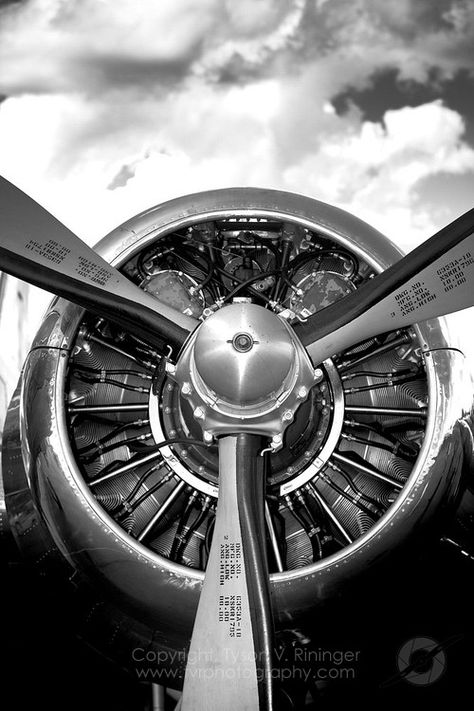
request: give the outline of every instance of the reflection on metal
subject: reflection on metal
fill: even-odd
[[[128,403],[126,404],[116,404],[118,405],[110,404],[104,405],[82,406],[81,405],[75,406],[73,405],[68,408],[69,414],[73,415],[84,414],[108,414],[130,412],[139,412],[147,410],[147,405],[143,403]]]
[[[184,465],[180,458],[176,454],[170,446],[164,446],[161,450],[161,454],[167,464],[178,476],[182,480],[186,482],[195,489],[209,496],[217,498],[218,494],[218,487],[212,483],[197,475],[188,467]],[[166,440],[166,434],[163,428],[162,419],[160,409],[160,399],[156,393],[151,388],[150,392],[149,417],[152,431],[154,438],[157,442]]]
[[[204,433],[211,437],[239,431],[270,436],[274,451],[281,449],[285,430],[293,420],[296,411],[309,392],[316,380],[314,369],[299,341],[293,337],[291,327],[276,314],[260,306],[244,303],[235,303],[212,314],[190,338],[170,376],[179,384],[182,394],[187,398]],[[252,346],[241,353],[235,349],[235,337],[244,333],[251,340]]]
[[[140,542],[144,540],[164,515],[185,487],[185,482],[181,481],[176,485],[172,491],[161,505],[152,518],[143,530],[137,537]]]
[[[271,543],[272,551],[275,559],[276,567],[278,572],[283,572],[284,568],[279,548],[278,540],[276,534],[274,525],[270,510],[267,501],[265,503],[265,519],[267,527],[268,533]]]
[[[165,711],[166,708],[165,703],[165,687],[154,683],[151,685],[152,691],[152,711]]]
[[[46,299],[50,297],[20,281],[0,272],[0,448],[2,441],[2,435],[7,408],[15,387],[35,330],[38,326],[39,312]],[[8,517],[6,512],[3,485],[2,466],[0,457],[0,539],[9,533]]]
[[[31,343],[32,333],[29,327],[29,302],[28,295],[30,287],[26,284],[4,274],[0,272],[0,340],[1,344],[0,353],[0,417],[2,425],[9,400],[12,394],[29,347]],[[2,428],[0,424],[0,432]]]
[[[15,537],[26,558],[45,567],[55,558],[55,573],[67,581],[76,570],[75,584],[97,589],[100,636],[93,638],[91,625],[82,634],[124,664],[140,645],[163,658],[163,681],[173,687],[183,684],[184,663],[172,653],[187,647],[193,627],[213,525],[213,507],[206,499],[216,495],[219,482],[212,451],[176,447],[176,462],[170,461],[170,452],[150,453],[138,443],[135,451],[122,447],[114,460],[106,455],[87,469],[79,452],[107,434],[101,417],[118,427],[149,413],[154,436],[173,438],[172,430],[181,427],[185,436],[196,436],[197,421],[186,409],[187,399],[167,376],[157,373],[150,394],[77,378],[73,366],[99,362],[99,370],[123,369],[125,356],[95,341],[87,354],[78,331],[86,318],[83,310],[60,299],[51,307],[28,358],[17,397],[12,402],[4,435],[4,467],[8,472],[6,499]],[[307,442],[292,462],[287,449],[272,455],[275,469],[269,475],[266,521],[270,539],[271,593],[277,629],[291,624],[313,633],[316,606],[333,598],[348,581],[354,581],[403,546],[416,545],[420,532],[444,506],[448,511],[456,499],[466,465],[463,445],[473,402],[473,389],[462,354],[454,349],[442,322],[433,320],[409,330],[400,343],[382,343],[385,351],[361,362],[355,351],[324,365],[323,377],[306,397],[284,436]],[[139,256],[153,250],[167,234],[184,234],[197,223],[226,225],[259,235],[262,220],[270,225],[263,240],[275,240],[281,222],[290,222],[349,253],[364,265],[363,279],[399,258],[396,249],[367,225],[338,210],[309,199],[270,191],[228,190],[178,200],[148,211],[113,232],[98,249],[106,260],[138,269]],[[365,364],[357,369],[378,370],[420,368],[418,378],[374,397],[374,391],[343,396],[338,368],[348,360]],[[385,461],[384,476],[403,485],[398,497],[391,481],[372,481],[388,499],[387,510],[366,530],[357,532],[351,521],[352,508],[340,491],[363,502],[353,485],[367,497],[364,457],[372,470]],[[310,539],[280,495],[283,488],[297,514],[307,509],[323,523],[338,547],[313,560]],[[423,439],[420,451],[406,460],[374,445],[392,447],[391,430],[401,425]],[[341,417],[376,428],[355,431],[366,444],[337,437]],[[180,491],[150,535],[137,540],[179,481]],[[334,448],[352,462],[341,464],[350,481],[329,466]],[[138,516],[126,496],[139,484],[144,503]],[[115,342],[106,331],[95,338],[112,342],[124,353],[127,336],[117,332]],[[175,533],[188,545],[186,555],[170,555]],[[256,253],[250,266],[265,250],[245,236],[244,246]],[[371,386],[377,379],[368,375],[350,385]],[[119,375],[125,385],[136,387],[140,379]],[[322,468],[317,466],[326,445],[328,457]],[[152,489],[167,475],[172,476],[162,489]],[[194,281],[203,283],[207,261]],[[298,541],[296,551],[277,544]],[[234,351],[236,358],[256,351],[257,345],[248,351]],[[413,452],[413,442],[407,437],[405,453]],[[273,284],[260,280],[263,295]],[[134,355],[139,362],[142,347],[139,343]],[[296,532],[285,538],[284,525]],[[206,518],[198,521],[206,505]],[[233,274],[222,276],[229,283]]]
[[[347,464],[370,476],[380,480],[399,490],[403,489],[403,484],[389,477],[374,469],[335,452],[333,455],[334,459],[342,463]]]
[[[328,386],[328,395],[331,399],[331,419],[325,438],[324,444],[315,457],[311,459],[310,463],[303,469],[299,475],[282,484],[280,488],[280,496],[286,495],[298,489],[315,477],[327,463],[333,452],[340,438],[344,417],[345,407],[344,394],[338,370],[329,358],[322,365],[327,376]]]

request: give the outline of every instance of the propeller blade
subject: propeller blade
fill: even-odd
[[[215,711],[223,709],[238,709],[242,711],[271,711],[272,707],[271,665],[273,642],[273,629],[267,564],[264,513],[265,475],[263,457],[258,456],[266,441],[258,435],[239,434],[222,437],[219,441],[219,494],[214,532],[189,652],[183,691],[181,711]]]
[[[296,325],[295,331],[311,357],[315,365],[355,344],[378,334],[412,325],[418,322],[474,306],[474,209],[455,220],[398,262],[348,296],[309,317],[307,321]]]
[[[159,301],[139,288],[109,264],[47,211],[13,184],[0,177],[0,269],[27,282],[70,300],[99,315],[107,318],[133,333],[154,343],[162,343],[163,338],[179,350],[189,334],[197,326],[197,321]]]

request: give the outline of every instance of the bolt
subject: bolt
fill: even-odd
[[[203,438],[205,442],[210,443],[213,441],[213,437],[212,433],[208,431],[204,431],[203,434]]]
[[[168,432],[169,437],[171,438],[175,437],[177,433],[176,430],[172,429]]]
[[[282,420],[285,421],[291,421],[293,418],[293,414],[291,410],[285,410],[282,415]]]
[[[313,375],[315,380],[318,382],[323,379],[323,372],[321,368],[315,368],[314,373]]]
[[[302,386],[298,389],[297,396],[299,399],[303,399],[307,397],[308,393],[308,389],[304,386]]]
[[[182,386],[181,391],[182,395],[187,396],[191,394],[192,390],[191,386],[189,382],[184,382]]]
[[[281,436],[277,435],[272,437],[272,439],[269,450],[270,449],[273,453],[281,449],[282,445],[282,440]]]
[[[166,363],[165,369],[167,374],[171,376],[172,376],[175,374],[176,370],[176,366],[168,361]]]
[[[169,392],[173,391],[174,387],[175,386],[171,383],[168,383],[167,388],[168,392]]]
[[[193,413],[194,418],[197,419],[204,419],[205,415],[204,409],[201,407],[196,407]]]

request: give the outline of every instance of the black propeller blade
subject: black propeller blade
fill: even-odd
[[[136,286],[103,259],[40,205],[5,179],[0,178],[0,269],[10,274],[72,301],[99,315],[107,318],[133,333],[153,343],[162,343],[163,338],[178,350],[198,322],[154,298]]]

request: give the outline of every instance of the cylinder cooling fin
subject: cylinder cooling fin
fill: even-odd
[[[128,617],[126,624],[118,622],[113,638],[120,639],[120,653],[109,639],[108,653],[117,656],[140,639],[154,649],[182,649],[188,644],[211,544],[219,489],[216,439],[206,439],[185,387],[169,376],[167,365],[178,357],[164,337],[159,348],[107,321],[61,299],[54,301],[34,343],[22,378],[20,395],[10,413],[7,494],[16,537],[24,551],[37,561],[48,556],[26,515],[19,491],[28,488],[35,515],[65,562],[101,590],[102,600]],[[301,402],[285,429],[281,448],[267,451],[266,538],[276,627],[302,626],[310,636],[311,623],[306,623],[315,607],[402,546],[415,541],[436,512],[455,501],[463,471],[462,455],[453,456],[461,437],[459,424],[472,404],[472,386],[464,383],[462,354],[453,347],[443,321],[433,320],[404,330],[388,331],[336,354],[316,367],[313,386],[300,394]],[[361,221],[333,207],[293,194],[246,188],[210,192],[182,198],[151,209],[119,227],[98,245],[98,251],[130,280],[157,299],[201,322],[235,304],[254,304],[276,313],[289,328],[359,288],[400,257],[390,241]],[[251,348],[247,332],[235,335],[235,351]],[[21,459],[15,443],[21,435],[24,448]],[[183,669],[180,656],[168,664]]]
[[[323,363],[318,379],[286,433],[283,450],[269,454],[266,517],[271,571],[282,572],[309,566],[339,552],[370,530],[398,498],[414,466],[424,437],[427,415],[427,379],[419,341],[414,330],[384,333]],[[167,376],[165,365],[170,349],[165,341],[161,352],[101,319],[87,317],[81,322],[70,358],[66,385],[69,437],[84,480],[103,509],[130,536],[169,561],[204,571],[212,537],[218,486],[217,446],[203,443],[199,425],[180,387]],[[237,299],[245,299],[283,314],[290,324],[336,301],[375,275],[374,269],[362,258],[322,234],[285,221],[236,215],[231,219],[197,223],[161,236],[153,245],[126,261],[121,270],[155,297],[188,314],[203,318]]]

